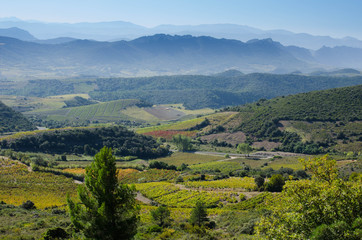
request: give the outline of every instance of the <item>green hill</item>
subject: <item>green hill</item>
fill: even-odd
[[[43,152],[53,154],[61,154],[65,153],[72,154],[80,154],[93,155],[97,152],[104,146],[110,147],[114,150],[114,154],[120,156],[135,156],[146,159],[167,156],[169,152],[168,148],[160,145],[151,137],[138,134],[128,130],[124,127],[118,126],[110,126],[112,127],[90,128],[82,128],[60,129],[40,131],[28,132],[24,134],[18,134],[14,136],[10,136],[2,139],[0,143],[1,148],[9,148],[16,151]]]
[[[309,76],[293,74],[264,74],[260,73],[246,74],[245,75],[234,71],[229,71],[215,75],[183,75],[125,78],[102,78],[51,80],[33,80],[25,82],[8,83],[0,87],[0,94],[7,95],[46,97],[55,95],[87,93],[93,100],[97,100],[103,102],[124,99],[140,99],[153,104],[183,104],[187,109],[220,108],[228,106],[234,106],[254,102],[261,98],[270,99],[279,96],[340,87],[352,86],[362,84],[362,76]]]
[[[133,99],[125,99],[123,100],[119,100],[102,103],[88,105],[84,106],[63,108],[52,110],[37,110],[23,113],[26,115],[36,117],[47,120],[47,121],[51,120],[59,122],[65,121],[70,122],[88,122],[111,122],[137,120],[129,116],[122,112],[131,107],[136,107],[151,106],[151,105],[139,100]]]
[[[253,130],[260,129],[265,122],[285,120],[326,121],[347,121],[362,120],[362,85],[351,87],[341,88],[298,94],[285,97],[280,97],[269,100],[262,99],[255,103],[249,104],[242,106],[226,109],[229,110],[239,111],[245,119],[239,129],[249,132],[253,132]]]
[[[15,111],[9,107],[4,104],[0,101],[0,133],[7,132],[23,131],[28,130],[33,130],[35,127],[20,113]]]
[[[240,124],[234,130],[243,132],[255,140],[261,140],[278,141],[283,144],[280,150],[294,151],[299,152],[308,151],[297,149],[297,144],[301,143],[309,145],[314,144],[314,148],[324,147],[325,148],[338,144],[338,140],[344,140],[343,143],[348,143],[347,139],[354,145],[360,145],[362,137],[362,85],[357,86],[333,89],[306,93],[276,98],[269,100],[259,100],[258,102],[237,107],[224,109],[229,111],[232,110],[239,112]],[[319,152],[315,148],[313,152]]]

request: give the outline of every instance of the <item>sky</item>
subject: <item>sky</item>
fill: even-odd
[[[229,23],[249,26],[266,30],[283,29],[298,33],[309,33],[315,35],[330,36],[339,38],[349,36],[362,39],[362,0],[0,0],[0,18],[15,17],[24,20],[35,20],[49,22],[64,22],[68,23],[85,22],[118,21],[125,21],[148,27],[152,27],[163,24],[184,25],[190,25],[224,23]]]

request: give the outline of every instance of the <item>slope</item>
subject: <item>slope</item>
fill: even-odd
[[[22,131],[27,130],[31,130],[35,128],[22,114],[15,111],[9,107],[4,104],[0,101],[0,133],[7,132]]]

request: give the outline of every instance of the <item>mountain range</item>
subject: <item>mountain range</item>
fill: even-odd
[[[239,70],[245,73],[258,72],[268,72],[272,73],[309,72],[331,68],[355,68],[360,69],[362,65],[362,49],[349,47],[324,47],[316,51],[294,46],[285,46],[270,39],[256,39],[245,42],[228,39],[219,39],[205,36],[197,37],[189,35],[173,35],[158,34],[151,36],[142,37],[129,41],[101,42],[92,40],[56,39],[48,40],[44,42],[26,41],[8,37],[0,37],[0,59],[1,75],[10,78],[23,77],[27,78],[64,77],[84,75],[106,76],[139,76],[181,74],[212,74],[231,69]],[[24,37],[32,38],[24,32],[19,31]]]
[[[305,33],[295,33],[284,30],[263,30],[243,25],[229,24],[214,24],[192,25],[161,25],[151,28],[146,27],[123,21],[89,23],[54,23],[35,21],[25,21],[15,18],[0,18],[0,28],[11,28],[16,27],[31,32],[38,39],[50,39],[63,37],[67,37],[81,39],[91,39],[99,41],[109,41],[130,40],[144,36],[159,34],[181,35],[208,36],[219,38],[236,39],[244,42],[253,39],[260,39],[271,38],[275,41],[277,41],[286,46],[293,45],[305,48],[316,50],[324,46],[330,47],[343,46],[362,48],[362,41],[358,39],[350,37],[340,38],[333,38],[329,36],[316,36]],[[28,39],[18,38],[22,40],[30,40]]]

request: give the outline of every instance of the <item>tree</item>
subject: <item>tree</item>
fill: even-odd
[[[251,151],[252,152],[253,149],[249,144],[245,143],[240,143],[242,144],[238,144],[237,148],[237,152],[240,153],[247,154],[248,158]]]
[[[270,215],[262,217],[256,228],[258,235],[265,239],[348,239],[352,240],[357,239],[361,239],[362,227],[362,182],[346,182],[336,176],[337,170],[335,161],[328,158],[328,156],[300,161],[313,173],[312,180],[287,181],[283,191],[278,199],[272,206]]]
[[[258,189],[262,189],[260,188],[264,186],[265,179],[263,177],[259,176],[256,176],[254,180],[256,184]]]
[[[68,196],[67,200],[70,213],[71,220],[75,227],[82,232],[87,239],[104,239],[108,240],[119,239],[130,239],[135,235],[138,221],[139,221],[139,208],[135,201],[135,193],[134,188],[128,187],[127,185],[119,184],[117,178],[117,171],[115,163],[115,159],[110,148],[104,147],[95,155],[94,160],[90,166],[86,168],[85,182],[85,186],[82,185],[78,187],[79,204],[74,202]]]
[[[151,216],[154,221],[156,221],[159,226],[163,226],[166,223],[170,216],[170,212],[167,206],[161,205],[155,210],[151,211]]]
[[[191,224],[195,225],[196,223],[199,227],[204,224],[204,222],[208,221],[207,213],[205,205],[202,201],[197,201],[195,207],[191,212],[191,215],[189,220]]]
[[[273,192],[281,192],[283,189],[283,185],[284,187],[285,183],[284,179],[281,174],[277,174],[273,175],[269,181],[269,182],[266,183],[266,187],[264,188],[268,191]]]
[[[175,144],[177,147],[179,151],[188,151],[192,150],[191,138],[186,136],[180,135],[182,134],[178,134],[174,136],[173,136],[172,140]]]

